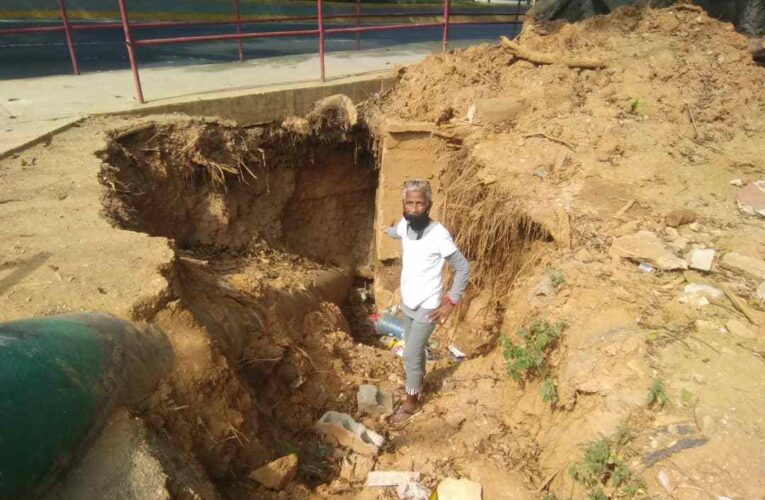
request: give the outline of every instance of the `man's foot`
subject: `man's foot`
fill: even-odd
[[[414,413],[417,407],[418,395],[406,395],[405,399],[393,415],[390,417],[389,422],[393,424],[401,423],[409,419]]]

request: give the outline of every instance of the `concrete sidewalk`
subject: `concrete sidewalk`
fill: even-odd
[[[319,85],[319,55],[299,55],[228,63],[178,67],[147,68],[140,72],[146,104],[141,105],[136,100],[132,73],[126,70],[83,74],[79,76],[58,76],[0,81],[0,158],[71,124],[88,115],[166,107],[170,104],[206,100],[252,93],[293,85],[304,86],[308,83]],[[439,42],[431,42],[397,46],[384,49],[327,53],[325,61],[327,84],[335,84],[351,77],[378,78],[392,72],[398,66],[420,62],[427,54],[441,51]],[[464,41],[462,45],[476,44],[481,41]]]

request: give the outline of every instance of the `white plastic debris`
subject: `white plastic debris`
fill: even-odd
[[[420,472],[400,471],[372,471],[367,475],[366,487],[386,487],[397,486],[408,483],[417,483],[420,479]]]
[[[418,482],[408,482],[400,484],[397,488],[397,492],[399,499],[406,500],[428,500],[430,496],[430,491]]]

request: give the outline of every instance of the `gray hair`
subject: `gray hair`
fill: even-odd
[[[408,180],[404,182],[404,187],[402,193],[402,201],[406,203],[406,197],[407,193],[412,192],[418,192],[422,193],[427,205],[430,206],[432,202],[432,192],[430,184],[427,180]]]

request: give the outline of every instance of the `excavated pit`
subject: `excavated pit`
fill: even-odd
[[[102,183],[109,188],[103,204],[106,216],[118,227],[169,239],[177,254],[173,268],[164,271],[172,287],[164,305],[147,318],[166,330],[176,352],[177,367],[148,402],[144,413],[149,427],[159,435],[168,436],[199,470],[204,470],[216,490],[225,496],[238,497],[256,492],[259,498],[272,494],[243,477],[253,468],[291,452],[299,453],[298,490],[328,483],[339,475],[339,463],[312,430],[315,422],[328,409],[355,414],[355,390],[360,383],[373,382],[395,392],[400,386],[400,360],[371,340],[371,325],[364,320],[372,309],[371,279],[374,275],[375,202],[379,175],[371,149],[370,133],[361,126],[349,127],[336,116],[317,120],[241,128],[226,123],[190,121],[146,125],[114,133],[103,155]],[[515,261],[502,263],[506,285],[535,243],[551,239],[544,229],[516,214],[508,201],[486,191],[463,191],[466,203],[494,204],[490,211],[503,220],[495,248],[517,247]],[[461,220],[459,209],[450,211],[451,223],[466,226],[461,240],[470,259],[495,258],[474,240],[476,227]],[[497,331],[483,331],[496,320],[497,304],[487,305],[472,354],[482,352],[495,342]],[[435,389],[453,369],[446,363],[428,377],[429,389]],[[379,263],[378,277],[397,275],[397,262]],[[454,169],[454,186],[473,175],[468,171]],[[174,491],[186,489],[189,483],[177,483]],[[496,222],[486,235],[493,239]]]

